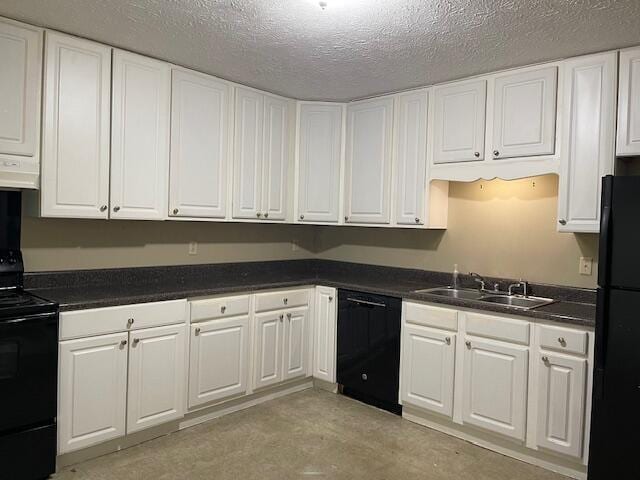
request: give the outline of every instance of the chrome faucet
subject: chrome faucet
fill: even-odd
[[[529,284],[528,282],[521,279],[519,282],[509,285],[508,290],[508,294],[510,295],[514,295],[513,290],[520,287],[522,288],[522,294],[525,298],[529,296]]]
[[[487,281],[480,275],[476,273],[472,272],[468,273],[474,280],[476,282],[479,284],[479,292],[483,292],[490,291],[486,289],[486,287]],[[493,292],[497,292],[499,289],[499,284],[494,282],[493,287]]]

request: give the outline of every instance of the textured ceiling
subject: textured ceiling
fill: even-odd
[[[44,26],[57,29],[160,58],[258,88],[302,99],[346,100],[440,82],[501,69],[569,56],[640,44],[640,0],[327,0],[328,7],[321,11],[316,0],[0,0],[0,14]]]

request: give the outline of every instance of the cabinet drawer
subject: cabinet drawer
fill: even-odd
[[[581,355],[585,355],[587,352],[588,332],[584,331],[544,325],[539,325],[539,330],[540,348],[569,353],[573,353]]]
[[[240,296],[191,301],[191,323],[210,319],[225,318],[241,315],[246,315],[249,311],[249,295],[244,295]]]
[[[90,336],[178,323],[186,322],[186,299],[172,301],[137,304],[64,312],[60,313],[60,340]]]
[[[404,309],[405,321],[409,323],[454,331],[457,331],[458,325],[457,311],[445,308],[435,307],[417,303],[404,302]]]
[[[255,311],[259,312],[277,309],[304,306],[308,305],[309,301],[309,294],[308,290],[292,290],[288,291],[283,291],[255,294]]]
[[[466,313],[466,333],[472,335],[528,345],[530,337],[530,326],[529,322],[501,317],[474,313]]]

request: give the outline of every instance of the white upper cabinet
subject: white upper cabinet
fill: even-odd
[[[127,403],[127,434],[131,433],[182,417],[185,411],[186,367],[185,324],[178,324],[135,331],[130,334],[130,339]]]
[[[351,223],[390,224],[390,200],[393,120],[393,97],[383,97],[349,104],[347,108],[347,122],[345,188],[345,221]]]
[[[557,80],[558,67],[553,66],[520,72],[497,75],[494,82],[493,113],[493,136],[492,153],[494,159],[548,155],[554,154],[555,148]]]
[[[598,232],[600,221],[601,178],[605,175],[613,173],[615,154],[614,150],[617,56],[616,51],[569,60],[566,62],[563,88],[564,100],[561,172],[559,186],[559,230],[570,232]]]
[[[395,100],[394,156],[395,180],[394,190],[395,220],[396,224],[415,225],[421,225],[425,223],[425,196],[427,185],[426,173],[427,123],[428,91],[423,90],[398,95]]]
[[[171,73],[169,64],[131,53],[115,50],[113,56],[111,172],[111,217],[121,219],[162,219],[167,216],[168,202],[170,100]]]
[[[538,413],[537,430],[538,446],[573,457],[581,457],[584,433],[586,390],[587,360],[558,354],[540,353],[539,361],[541,362],[538,379]]]
[[[0,154],[4,154],[24,156],[34,156],[37,151],[39,121],[38,117],[40,100],[39,96],[40,92],[41,52],[42,32],[36,29],[0,19],[0,63],[2,70],[0,77],[0,143]]]
[[[485,138],[486,100],[487,80],[477,80],[452,84],[434,88],[433,164],[476,161],[484,159]]]
[[[169,216],[216,218],[223,219],[227,214],[227,175],[230,158],[229,140],[230,130],[230,105],[232,90],[230,83],[196,72],[174,68],[172,74],[171,138],[170,173]]]
[[[262,154],[263,142],[262,137],[264,96],[256,91],[237,87],[235,94],[235,134],[234,139],[233,170],[233,217],[252,219],[261,217],[262,185]]]
[[[263,166],[262,211],[263,217],[272,220],[285,220],[287,213],[288,169],[290,144],[289,139],[289,101],[271,96],[264,96],[263,146]]]
[[[524,346],[514,345],[488,339],[474,339],[467,337],[465,344],[463,378],[463,422],[520,440],[525,438],[528,369],[528,348]]]
[[[620,69],[619,92],[618,119],[617,150],[617,154],[621,156],[631,156],[640,155],[640,48],[635,48],[620,51]]]
[[[109,192],[109,150],[111,83],[111,48],[90,41],[47,31],[45,50],[45,72],[43,110],[43,134],[41,190],[41,215],[47,217],[108,218]]]
[[[339,223],[340,176],[342,161],[343,114],[344,107],[339,104],[307,103],[299,103],[298,146],[298,197],[297,212],[299,221],[316,222]]]
[[[233,217],[239,219],[249,219],[284,220],[287,215],[289,152],[290,148],[290,104],[288,100],[236,86],[235,101],[234,151],[233,158]]]
[[[37,188],[39,184],[39,160],[42,53],[42,29],[0,18],[0,108],[0,187],[27,188]]]

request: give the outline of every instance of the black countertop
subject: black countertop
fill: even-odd
[[[25,288],[45,298],[58,302],[62,311],[74,310],[167,300],[311,285],[320,285],[357,290],[444,305],[513,315],[574,325],[593,326],[595,322],[595,291],[591,290],[532,284],[532,294],[557,299],[556,303],[526,311],[512,309],[504,306],[438,296],[426,293],[415,293],[416,290],[445,286],[450,283],[451,275],[446,273],[319,260],[298,260],[292,261],[255,262],[202,265],[35,273],[25,275]],[[490,279],[500,283],[503,290],[513,280],[505,279]],[[473,281],[463,274],[461,282],[471,287]]]

